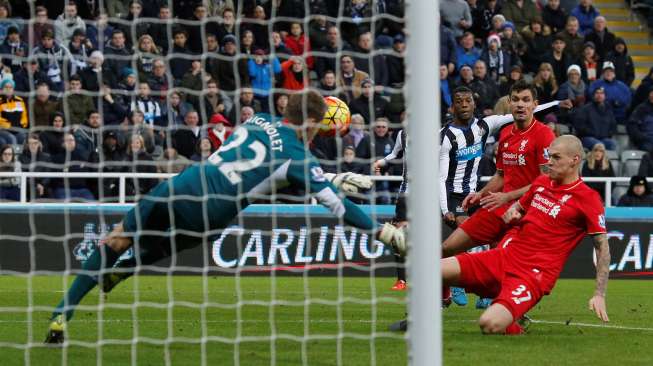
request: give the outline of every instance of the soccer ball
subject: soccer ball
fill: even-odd
[[[351,119],[351,113],[346,103],[337,97],[332,96],[328,96],[324,98],[327,105],[327,110],[320,125],[319,135],[326,136],[335,136],[337,132],[341,136],[347,132]]]

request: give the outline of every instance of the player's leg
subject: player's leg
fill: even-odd
[[[479,325],[483,334],[505,334],[506,330],[514,321],[512,313],[502,303],[495,303],[486,310],[484,311],[479,320]]]
[[[491,306],[484,312],[479,320],[479,325],[483,334],[497,334],[516,335],[524,333],[524,329],[520,323],[520,321],[525,314],[538,303],[543,294],[537,286],[532,285],[535,281],[526,277],[520,277],[512,275],[506,275],[501,284],[501,290]]]
[[[406,282],[405,259],[394,249],[394,255],[396,267],[397,280],[391,289],[397,291],[402,291],[406,289]],[[393,219],[393,224],[399,228],[407,226],[406,205],[405,193],[399,192],[395,206],[395,215]]]

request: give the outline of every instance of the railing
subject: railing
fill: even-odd
[[[20,178],[20,203],[27,203],[27,182],[29,178],[84,178],[107,179],[118,179],[119,183],[119,189],[118,202],[122,204],[126,203],[126,183],[128,178],[135,179],[152,179],[169,178],[177,174],[163,173],[83,173],[73,172],[69,173],[59,172],[22,172],[18,173],[10,172],[1,172],[0,178],[15,177]],[[612,192],[614,183],[629,183],[631,177],[587,177],[582,179],[586,182],[592,182],[605,183],[605,201],[606,207],[612,207]],[[369,176],[373,181],[402,181],[402,176]],[[481,181],[487,181],[492,177],[481,177]]]

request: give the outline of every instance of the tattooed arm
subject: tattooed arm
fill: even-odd
[[[598,234],[593,237],[597,260],[596,267],[596,288],[593,296],[589,301],[589,309],[595,312],[598,318],[599,318],[605,322],[609,321],[606,307],[605,298],[608,279],[609,275],[610,255],[608,239],[606,234]]]

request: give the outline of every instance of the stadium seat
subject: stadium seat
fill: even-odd
[[[622,163],[617,159],[610,159],[610,162],[612,166],[615,176],[621,176],[621,167]]]
[[[618,134],[614,136],[615,142],[616,140],[617,150],[618,152],[622,152],[630,149],[630,144],[629,135]]]
[[[626,150],[621,153],[621,160],[622,162],[626,162],[628,160],[641,160],[643,156],[646,152],[641,150]]]
[[[638,160],[631,159],[626,161],[626,162],[622,164],[622,175],[627,177],[631,177],[635,175],[638,173],[641,161],[639,160]]]
[[[615,207],[618,203],[620,198],[628,191],[628,187],[618,186],[617,186],[613,188],[612,193],[612,203]]]
[[[619,156],[617,152],[612,150],[606,150],[606,154],[609,160],[619,160]]]
[[[617,134],[627,134],[626,126],[622,124],[617,124]]]

